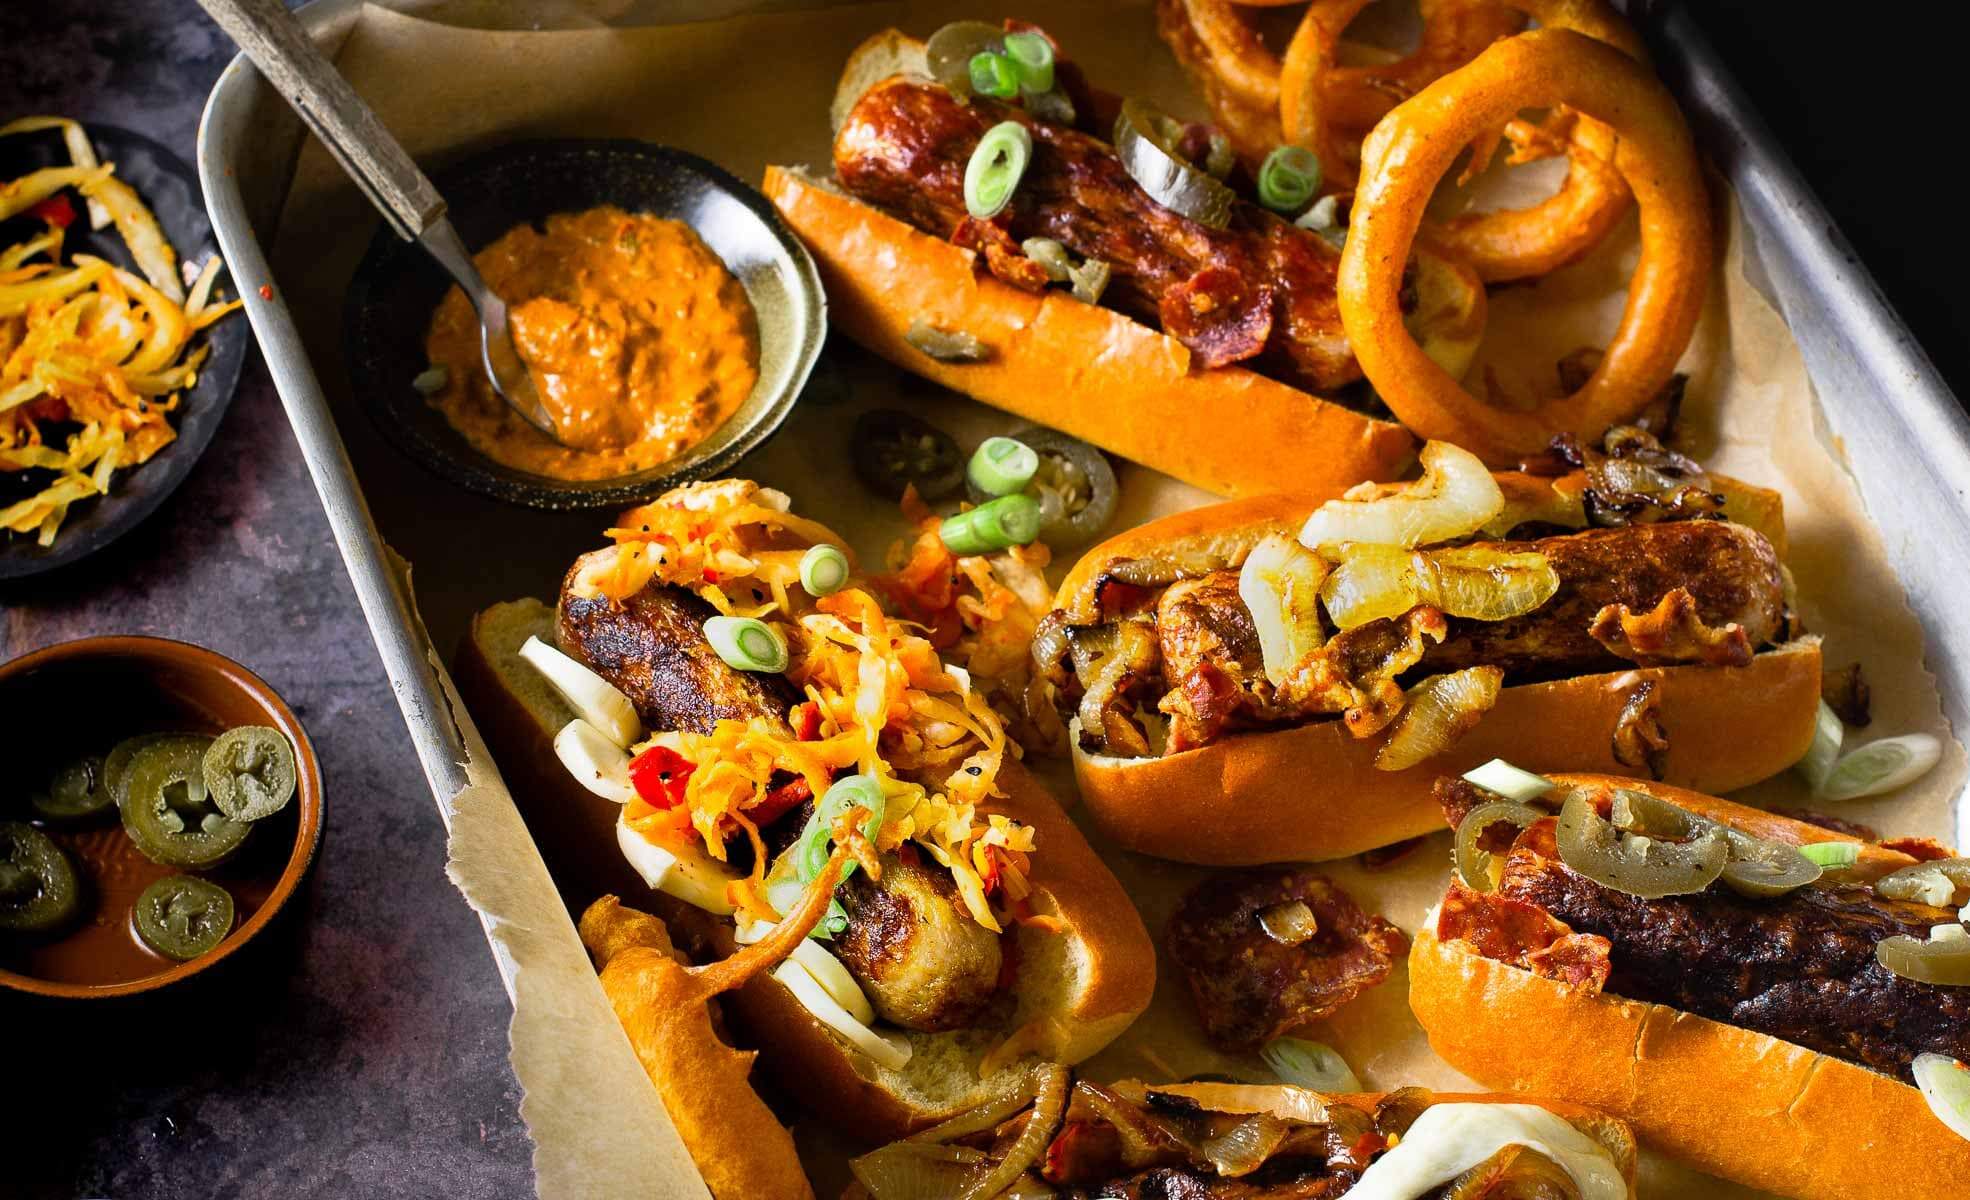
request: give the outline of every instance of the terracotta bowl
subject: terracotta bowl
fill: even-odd
[[[245,667],[210,650],[177,641],[137,636],[106,636],[58,644],[0,665],[0,705],[9,742],[46,763],[23,760],[9,774],[48,770],[75,754],[102,753],[124,737],[153,730],[216,733],[237,725],[264,725],[282,730],[296,750],[297,793],[286,809],[258,825],[238,854],[220,867],[196,873],[221,884],[235,897],[236,925],[218,947],[183,964],[153,953],[138,940],[130,917],[136,898],[152,881],[177,872],[141,856],[113,813],[79,827],[42,826],[74,860],[85,881],[85,917],[53,940],[20,944],[0,943],[0,987],[48,997],[109,998],[151,991],[208,970],[231,955],[266,927],[298,887],[313,860],[322,831],[322,780],[314,749],[298,718],[269,686]],[[28,819],[18,793],[0,796],[0,819]]]

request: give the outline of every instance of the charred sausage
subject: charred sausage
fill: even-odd
[[[999,937],[974,921],[962,907],[950,877],[944,870],[905,863],[892,853],[884,856],[882,879],[875,883],[859,872],[842,888],[841,897],[850,926],[835,938],[832,950],[862,986],[878,1016],[905,1028],[932,1031],[962,1028],[975,1022],[996,993],[1003,962]]]
[[[787,711],[800,698],[782,675],[739,671],[720,659],[704,637],[703,623],[715,610],[685,590],[651,583],[623,602],[585,595],[575,586],[583,568],[578,563],[563,586],[558,621],[562,646],[628,696],[649,728],[709,733],[719,719],[764,719],[783,725]],[[879,883],[859,874],[841,890],[850,925],[836,940],[834,949],[862,985],[879,1015],[905,1028],[931,1030],[958,1028],[972,1022],[996,996],[1002,962],[998,936],[975,922],[959,905],[955,887],[944,872],[902,862],[891,854]],[[764,833],[769,844],[779,848],[812,808],[803,806]]]
[[[849,192],[934,235],[984,242],[990,262],[992,245],[1039,237],[1055,239],[1078,255],[1107,262],[1114,272],[1102,301],[1181,340],[1208,367],[1251,358],[1296,383],[1324,392],[1361,378],[1340,322],[1335,286],[1339,254],[1328,242],[1252,205],[1237,203],[1228,228],[1214,231],[1157,203],[1133,180],[1110,145],[1070,128],[1032,120],[1023,110],[981,98],[963,105],[936,84],[898,77],[872,88],[855,104],[838,133],[834,152],[836,176]],[[982,230],[969,223],[962,185],[967,164],[985,131],[1008,119],[1025,125],[1033,138],[1032,158],[1008,209]]]

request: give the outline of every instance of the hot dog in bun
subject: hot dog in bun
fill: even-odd
[[[1410,1003],[1439,1055],[1481,1081],[1593,1105],[1630,1121],[1644,1140],[1713,1174],[1805,1200],[1884,1195],[1923,1200],[1960,1196],[1970,1166],[1970,954],[1960,908],[1970,896],[1970,862],[1923,838],[1878,843],[1870,833],[1822,827],[1666,785],[1595,775],[1515,776],[1498,793],[1455,778],[1439,781],[1438,798],[1457,831],[1457,872],[1443,901],[1412,941]]]
[[[836,327],[909,371],[1221,494],[1242,495],[1394,477],[1410,459],[1415,442],[1363,400],[1339,400],[1362,376],[1340,324],[1335,281],[1341,254],[1334,241],[1292,220],[1295,211],[1234,174],[1228,148],[1208,126],[1184,126],[1151,105],[1094,90],[1043,32],[1020,23],[956,22],[921,43],[892,29],[872,37],[851,56],[835,97],[832,177],[769,167],[763,189],[810,248],[824,278]],[[1426,249],[1413,256],[1407,324],[1433,359],[1460,376],[1483,333],[1485,293],[1474,272]],[[1020,67],[1016,80],[970,77],[977,59]]]
[[[720,960],[774,928],[823,866],[841,813],[859,807],[879,871],[849,865],[815,936],[726,997],[733,1024],[800,1104],[864,1137],[898,1136],[972,1105],[1035,1058],[1075,1063],[1106,1044],[1149,1002],[1154,952],[1134,907],[1055,802],[1021,766],[999,720],[962,669],[947,664],[915,627],[891,619],[849,566],[839,537],[789,511],[785,496],[739,480],[685,486],[623,515],[608,547],[582,557],[569,571],[556,608],[526,600],[482,612],[459,656],[454,674],[573,909],[611,891],[662,917],[671,940],[695,962]]]
[[[1336,501],[1284,496],[1235,501],[1158,520],[1096,547],[1070,573],[1035,638],[1035,659],[1076,728],[1077,776],[1090,813],[1127,848],[1158,856],[1216,865],[1336,858],[1429,832],[1439,822],[1429,789],[1435,775],[1501,757],[1541,770],[1586,769],[1635,774],[1719,790],[1750,784],[1794,764],[1811,744],[1820,694],[1818,641],[1794,637],[1781,560],[1785,537],[1777,494],[1707,473],[1638,430],[1617,428],[1604,449],[1566,448],[1581,467],[1564,474],[1491,473],[1472,454],[1439,442],[1425,447],[1420,481],[1359,487]]]

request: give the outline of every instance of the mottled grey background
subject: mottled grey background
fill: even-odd
[[[444,875],[444,833],[296,446],[256,351],[218,437],[181,489],[141,528],[74,568],[0,589],[0,658],[92,633],[145,633],[194,641],[241,660],[279,689],[310,729],[327,779],[327,831],[314,873],[284,917],[208,982],[138,1002],[49,1006],[0,997],[0,1195],[43,1197],[505,1197],[531,1194],[530,1143],[517,1115],[519,1094],[506,1059],[509,1006],[476,920]],[[143,131],[191,160],[200,108],[233,49],[190,0],[0,0],[0,119],[48,111]]]

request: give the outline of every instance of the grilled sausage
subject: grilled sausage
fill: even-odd
[[[651,583],[620,604],[604,596],[585,597],[575,585],[583,569],[579,562],[563,586],[558,622],[561,645],[629,697],[648,728],[709,733],[719,719],[765,719],[783,725],[787,711],[800,697],[782,675],[739,671],[720,660],[704,636],[702,624],[715,610],[683,589]],[[938,1030],[960,1027],[973,1022],[996,994],[1002,962],[998,936],[979,925],[959,905],[954,884],[943,871],[904,864],[891,854],[879,883],[859,873],[841,891],[850,924],[833,946],[884,1018],[909,1029]],[[786,833],[776,827],[765,832],[770,844],[780,844]],[[783,824],[805,819],[798,809]]]
[[[682,589],[653,583],[619,603],[605,596],[584,597],[572,586],[582,567],[578,563],[564,584],[558,615],[558,639],[564,647],[628,696],[648,728],[709,734],[719,719],[748,720],[761,717],[780,724],[799,696],[782,675],[739,671],[720,659],[703,632],[704,621],[716,612],[708,603]]]
[[[1719,521],[1681,521],[1589,530],[1526,542],[1493,543],[1501,551],[1535,551],[1546,556],[1561,580],[1557,593],[1533,613],[1503,621],[1452,620],[1448,638],[1426,651],[1421,665],[1432,673],[1485,664],[1498,665],[1514,678],[1561,676],[1633,665],[1609,653],[1587,630],[1604,605],[1623,604],[1638,612],[1652,608],[1678,586],[1689,591],[1705,624],[1715,628],[1733,621],[1741,625],[1752,648],[1768,644],[1781,636],[1785,615],[1782,574],[1774,548],[1761,534],[1745,526]]]
[[[1032,120],[1022,109],[980,98],[963,105],[937,84],[898,77],[868,90],[852,108],[834,143],[836,176],[849,192],[934,235],[985,240],[991,262],[993,238],[1015,249],[999,266],[1016,260],[1016,241],[1037,236],[1054,239],[1079,255],[1107,262],[1114,272],[1102,301],[1179,339],[1208,367],[1253,358],[1275,374],[1315,390],[1327,391],[1361,378],[1340,321],[1335,288],[1339,252],[1322,239],[1247,203],[1236,203],[1228,228],[1214,231],[1155,202],[1133,179],[1109,145],[1070,128]],[[968,220],[962,180],[973,152],[985,131],[1008,119],[1026,126],[1033,139],[1032,157],[1009,207],[982,230]]]
[[[894,853],[884,856],[881,881],[873,882],[859,872],[840,890],[849,926],[835,938],[832,950],[862,986],[878,1016],[904,1028],[932,1031],[962,1028],[975,1022],[996,993],[1003,960],[998,936],[977,923],[961,906],[949,874],[941,869],[903,863]]]
[[[1970,989],[1920,983],[1897,976],[1876,960],[1875,945],[1891,935],[1926,938],[1932,925],[1951,918],[1950,910],[1878,897],[1869,887],[1812,886],[1775,898],[1746,899],[1720,887],[1695,895],[1643,900],[1603,886],[1562,865],[1548,831],[1535,826],[1510,856],[1499,889],[1504,896],[1538,905],[1579,933],[1605,936],[1612,944],[1607,991],[1631,999],[1658,1003],[1758,1032],[1905,1079],[1912,1058],[1926,1051],[1970,1061]]]

